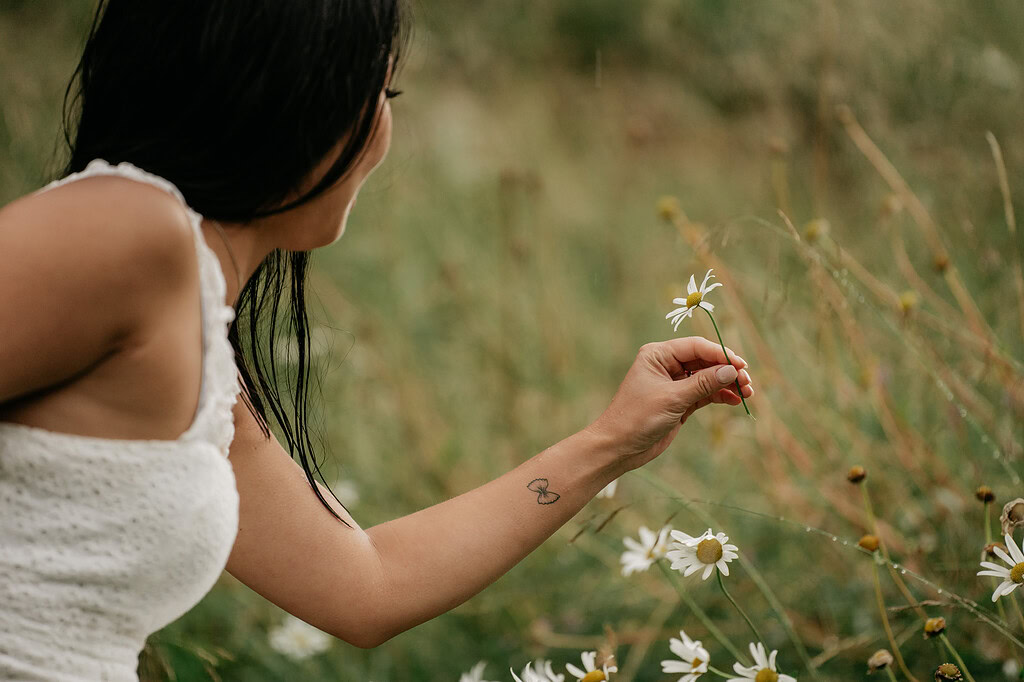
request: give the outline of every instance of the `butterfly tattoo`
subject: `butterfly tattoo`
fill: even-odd
[[[548,479],[544,478],[537,478],[530,482],[526,487],[532,491],[538,493],[537,504],[550,504],[556,501],[560,498],[559,494],[552,492],[548,490]]]

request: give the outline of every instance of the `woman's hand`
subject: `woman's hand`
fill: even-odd
[[[685,420],[698,409],[711,403],[722,403],[735,406],[742,403],[736,391],[737,377],[745,399],[753,395],[750,377],[744,369],[748,363],[729,349],[729,365],[721,346],[702,337],[687,337],[643,345],[607,410],[586,430],[611,443],[623,473],[642,466],[662,453],[672,441]]]

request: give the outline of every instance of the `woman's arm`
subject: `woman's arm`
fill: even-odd
[[[726,388],[737,376],[731,367],[719,381],[714,373],[725,360],[720,348],[705,340],[694,337],[644,347],[608,409],[593,425],[542,452],[497,479],[447,501],[363,531],[340,506],[334,507],[354,528],[344,528],[319,504],[301,470],[274,439],[265,440],[241,400],[235,408],[236,436],[230,453],[241,498],[239,534],[227,566],[230,573],[271,601],[300,618],[356,646],[370,648],[467,600],[506,572],[576,514],[607,482],[661,454],[690,413],[709,402],[739,404],[739,398]],[[753,394],[745,372],[740,373],[745,395]],[[730,352],[738,368],[747,364]],[[683,378],[684,370],[697,370],[693,377]]]

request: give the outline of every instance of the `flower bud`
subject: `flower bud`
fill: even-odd
[[[891,653],[885,649],[881,649],[877,651],[868,659],[867,664],[869,669],[869,673],[884,669],[893,663],[894,659]]]
[[[958,682],[964,679],[958,667],[950,663],[944,663],[937,668],[934,674],[934,678],[936,682]]]
[[[681,208],[677,198],[673,196],[662,196],[657,202],[656,206],[659,217],[667,222],[671,222],[680,216],[681,212]]]
[[[982,502],[990,502],[994,501],[995,497],[994,493],[990,487],[983,485],[977,488],[975,495],[978,500]]]
[[[866,478],[867,473],[864,467],[858,465],[852,467],[848,472],[847,477],[848,481],[854,484],[858,484]]]
[[[903,203],[899,196],[895,194],[890,194],[884,200],[880,208],[880,214],[884,219],[898,214],[903,208]]]
[[[916,292],[912,290],[905,290],[899,294],[899,305],[901,312],[905,315],[909,314],[918,304],[918,296]]]
[[[829,231],[829,222],[824,219],[815,219],[808,222],[804,227],[804,235],[809,244],[815,243],[818,239]]]
[[[942,617],[934,617],[926,620],[924,627],[924,636],[926,640],[940,635],[945,631],[946,623],[945,619]]]
[[[858,545],[862,548],[870,552],[878,550],[880,542],[878,536],[867,534],[860,538]]]
[[[935,257],[933,263],[934,269],[939,273],[945,273],[949,266],[950,262],[948,256],[944,254],[940,254]]]
[[[1007,548],[1003,542],[992,542],[985,545],[982,555],[981,560],[992,559],[997,559],[998,557],[993,550],[998,547],[1004,552],[1008,552]]]

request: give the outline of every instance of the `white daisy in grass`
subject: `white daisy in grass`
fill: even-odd
[[[510,668],[512,675],[516,682],[564,682],[565,675],[553,671],[551,662],[540,659],[532,663],[536,664],[536,670],[531,670],[531,663],[528,663],[522,672],[522,679]]]
[[[683,319],[691,317],[697,307],[703,308],[709,312],[713,312],[714,306],[704,300],[707,294],[717,287],[722,286],[721,282],[708,285],[708,281],[712,276],[712,269],[708,269],[700,288],[696,286],[695,278],[692,274],[687,287],[687,298],[673,298],[673,304],[683,306],[666,315],[666,319],[671,318],[675,331]]]
[[[623,538],[623,543],[629,549],[621,554],[620,560],[622,564],[622,576],[628,576],[637,571],[646,571],[658,559],[664,557],[667,547],[668,535],[671,529],[666,526],[657,533],[642,525],[639,529],[640,542],[630,537]]]
[[[486,661],[479,661],[468,673],[462,673],[458,682],[487,682],[482,679],[483,671],[486,666]]]
[[[729,576],[728,563],[738,557],[737,546],[728,543],[728,536],[720,532],[715,535],[710,528],[703,534],[696,538],[677,530],[670,531],[673,541],[665,556],[672,561],[671,569],[681,571],[686,577],[703,569],[702,580],[706,580],[716,568],[724,575]]]
[[[617,672],[617,666],[611,665],[606,661],[600,670],[595,667],[596,651],[581,652],[581,659],[584,666],[583,670],[571,664],[566,664],[567,670],[581,682],[602,682],[610,679],[608,675],[612,672]]]
[[[615,479],[604,487],[602,490],[597,493],[595,497],[601,498],[599,497],[611,498],[613,497],[617,488],[618,483],[618,479]]]
[[[284,655],[297,660],[302,660],[326,651],[332,644],[333,638],[315,627],[287,613],[282,624],[270,630],[268,634],[268,640],[272,649]]]
[[[680,639],[670,638],[670,649],[680,660],[669,659],[661,661],[663,673],[684,673],[676,682],[693,682],[708,670],[710,655],[702,646],[701,641],[691,640],[684,631],[680,630]]]
[[[768,655],[763,644],[759,642],[755,645],[751,642],[749,646],[755,665],[748,668],[735,663],[734,670],[741,677],[729,678],[728,682],[746,682],[750,680],[757,682],[797,682],[795,677],[778,673],[776,667],[777,650],[772,650]]]
[[[996,601],[1002,596],[1008,595],[1024,582],[1024,553],[1008,533],[1004,538],[1008,553],[997,545],[992,547],[992,551],[1011,568],[1007,568],[993,562],[983,561],[979,564],[986,570],[979,571],[977,575],[1001,578],[1002,582],[997,586],[992,596],[992,602]]]

